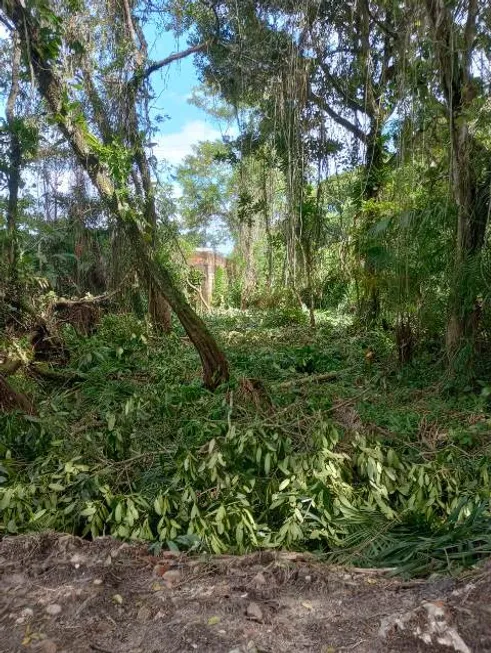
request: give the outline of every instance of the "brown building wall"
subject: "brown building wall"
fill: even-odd
[[[198,249],[194,251],[189,260],[189,265],[203,273],[203,279],[201,285],[201,293],[205,301],[209,306],[211,305],[215,274],[217,268],[225,268],[227,263],[226,257],[211,250],[203,249]]]

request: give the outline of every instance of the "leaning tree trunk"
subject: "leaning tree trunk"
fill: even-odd
[[[166,333],[170,333],[172,329],[172,314],[170,305],[162,293],[159,293],[154,283],[150,282],[148,285],[148,309],[151,321],[155,328],[160,330]]]
[[[135,97],[130,111],[131,115],[130,125],[131,133],[130,137],[135,153],[135,157],[140,173],[141,183],[145,199],[145,211],[147,226],[150,236],[152,248],[155,251],[157,239],[157,214],[149,164],[141,143],[140,135],[138,133],[138,128],[136,111],[134,108]],[[170,333],[172,328],[171,308],[163,293],[159,292],[155,284],[152,279],[148,279],[148,308],[151,321],[156,328],[161,330],[165,333]],[[131,102],[132,98],[128,98],[127,101]]]
[[[151,240],[152,251],[155,253],[157,242],[157,214],[153,184],[152,183],[150,166],[143,146],[142,137],[139,127],[139,121],[137,109],[137,96],[142,80],[143,66],[148,50],[146,40],[143,32],[133,20],[131,4],[125,0],[121,8],[123,18],[133,49],[133,58],[135,69],[135,75],[127,87],[124,95],[123,106],[126,112],[123,128],[127,131],[126,138],[133,152],[140,176],[138,183],[141,189],[145,207],[146,226]],[[165,297],[158,289],[151,278],[147,280],[148,302],[148,313],[155,328],[169,334],[172,328],[171,308]],[[136,46],[139,41],[140,47]]]
[[[131,199],[127,188],[116,187],[97,151],[90,143],[96,140],[82,120],[73,119],[73,111],[68,100],[68,89],[53,67],[52,62],[46,54],[46,45],[42,40],[42,31],[22,0],[11,0],[3,3],[3,11],[18,29],[25,50],[28,55],[41,95],[45,100],[54,119],[73,151],[82,167],[86,170],[100,196],[128,237],[145,278],[150,279],[157,291],[163,295],[177,315],[190,339],[196,348],[202,361],[204,381],[206,387],[213,389],[229,378],[228,361],[204,323],[191,308],[166,268],[158,264],[153,257],[145,235],[137,224],[137,218],[146,220]]]

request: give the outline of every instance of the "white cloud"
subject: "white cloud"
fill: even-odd
[[[197,145],[200,142],[221,139],[223,133],[204,121],[200,120],[195,120],[185,124],[179,132],[161,135],[155,139],[156,144],[152,149],[152,153],[159,160],[165,160],[171,165],[179,165],[187,155],[191,154],[193,145]]]

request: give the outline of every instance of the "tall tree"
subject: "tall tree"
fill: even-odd
[[[474,115],[472,110],[480,82],[473,75],[473,65],[479,35],[482,43],[486,43],[486,35],[478,34],[479,18],[485,15],[486,5],[478,0],[467,0],[463,3],[447,3],[442,0],[425,0],[426,10],[434,36],[432,40],[435,51],[435,59],[440,79],[441,89],[445,102],[445,111],[451,138],[451,174],[453,193],[458,209],[458,221],[455,248],[455,265],[447,331],[447,349],[452,357],[466,341],[475,339],[478,310],[472,277],[475,272],[483,245],[490,208],[491,170],[491,154],[476,137],[471,126]]]
[[[21,180],[22,147],[20,133],[21,122],[16,114],[16,104],[19,96],[20,80],[21,49],[17,32],[13,31],[12,36],[12,62],[10,87],[5,107],[6,122],[9,135],[8,190],[8,198],[6,215],[7,221],[7,255],[8,267],[7,296],[8,304],[19,307],[20,293],[18,274],[18,238],[17,234],[18,224],[19,192]]]

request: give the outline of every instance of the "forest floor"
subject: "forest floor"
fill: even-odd
[[[133,317],[107,314],[93,337],[79,337],[68,329],[62,331],[71,357],[62,377],[39,378],[20,373],[9,378],[14,388],[32,398],[37,415],[0,414],[0,532],[10,536],[0,540],[0,653],[30,650],[48,653],[105,653],[205,651],[230,653],[279,652],[358,653],[434,651],[491,652],[491,561],[490,503],[491,358],[482,355],[473,380],[447,378],[439,344],[421,340],[411,364],[399,365],[393,331],[361,332],[342,316],[320,315],[316,331],[280,312],[212,315],[208,321],[228,355],[234,377],[214,394],[202,388],[199,359],[182,332],[159,338]],[[251,553],[241,556],[209,554],[214,553]],[[193,551],[172,554],[165,549]]]
[[[0,544],[0,649],[2,653],[30,650],[46,653],[137,653],[199,651],[234,653],[338,652],[351,650],[357,653],[437,651],[491,652],[491,565],[487,565],[458,578],[404,581],[390,576],[387,570],[351,569],[325,565],[309,554],[263,552],[244,556],[191,556],[167,552],[152,557],[145,546],[125,544],[108,537],[90,542],[70,536],[49,533],[5,538]]]

